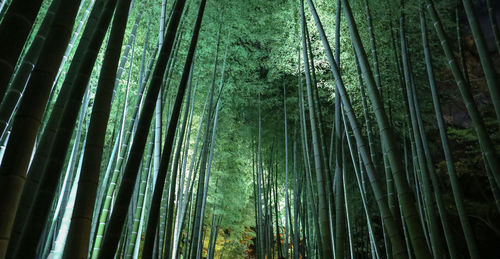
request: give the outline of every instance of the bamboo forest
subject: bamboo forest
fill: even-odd
[[[500,0],[0,0],[0,259],[56,259],[187,258],[200,259],[241,258],[274,259],[292,258],[345,259],[425,259],[500,258]]]

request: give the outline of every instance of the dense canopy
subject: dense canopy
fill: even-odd
[[[393,258],[497,258],[500,254],[500,42],[500,1],[489,0],[136,0],[0,0],[0,258]]]

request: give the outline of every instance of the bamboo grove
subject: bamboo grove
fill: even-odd
[[[500,4],[492,0],[273,0],[29,0],[0,0],[0,258],[424,258],[495,258],[499,256],[500,218],[500,29]]]

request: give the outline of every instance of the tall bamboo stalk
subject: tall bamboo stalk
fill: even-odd
[[[480,60],[486,80],[490,95],[497,118],[497,122],[500,126],[500,82],[498,78],[498,75],[492,62],[484,36],[481,30],[479,22],[474,11],[472,1],[470,0],[462,0],[462,2],[476,46]],[[494,33],[496,44],[498,44],[498,27]],[[498,185],[500,186],[500,180],[497,172],[495,177]],[[490,13],[490,21],[495,22],[497,17],[491,17]]]
[[[479,253],[467,214],[466,214],[462,191],[457,177],[453,158],[449,147],[447,134],[441,110],[441,106],[436,86],[432,63],[432,57],[428,42],[426,22],[423,11],[420,18],[422,38],[422,46],[423,44],[427,72],[432,98],[437,124],[439,131],[442,146],[445,157],[448,172],[452,189],[452,193],[454,198],[460,221],[464,234],[470,257],[473,258],[479,258]]]
[[[326,183],[326,173],[322,159],[324,159],[321,153],[321,145],[317,129],[318,125],[317,124],[316,112],[313,103],[312,90],[308,60],[308,55],[307,51],[305,29],[306,25],[304,7],[304,1],[300,0],[301,10],[301,21],[302,43],[302,48],[306,81],[306,86],[308,101],[311,132],[316,175],[317,189],[318,196],[319,222],[321,229],[320,233],[322,242],[322,249],[321,253],[323,258],[330,258],[333,254],[333,249],[331,239],[332,234],[331,234],[328,199],[327,198],[327,194],[329,187]]]
[[[147,138],[149,128],[153,115],[155,103],[161,86],[163,73],[166,67],[168,59],[172,50],[172,47],[185,3],[185,0],[179,0],[175,2],[173,15],[168,27],[164,43],[161,48],[159,57],[157,60],[155,68],[143,106],[136,132],[134,136],[129,156],[127,161],[119,191],[118,192],[114,208],[109,221],[104,242],[106,249],[106,254],[113,256],[117,245],[129,205],[131,198],[133,189],[144,150]]]
[[[69,40],[79,5],[79,1],[69,1],[60,4],[57,10],[48,36],[48,40],[44,43],[41,54],[29,80],[23,100],[15,117],[11,135],[9,141],[9,145],[6,149],[3,162],[0,168],[0,187],[1,193],[0,204],[0,257],[5,257],[16,213],[26,178],[26,174],[30,161],[40,120],[47,101],[51,84],[66,46]],[[14,30],[19,30],[12,39],[23,35],[23,24],[9,24],[10,19],[14,22],[30,22],[29,17],[15,16],[8,20],[4,20],[0,27],[0,34]],[[8,54],[16,59],[10,61],[17,62],[16,51],[8,47],[0,46],[1,51],[0,56],[3,65],[9,65],[9,60],[4,58],[5,51],[13,51]],[[10,42],[6,41],[8,46],[21,49],[22,43],[14,41]],[[23,7],[24,3],[20,3],[21,8],[32,7],[39,1],[35,1]],[[9,12],[15,9],[19,2],[11,6]],[[5,89],[0,87],[0,96],[3,96]],[[2,76],[2,80],[9,80],[10,76],[6,77]],[[5,71],[10,70],[6,66]],[[1,73],[5,76],[9,73]],[[26,35],[30,28],[30,23]],[[35,15],[39,6],[35,11]]]
[[[364,50],[350,6],[348,0],[342,0],[346,19],[349,26],[351,39],[355,49],[356,55],[358,56],[363,74],[368,87],[368,92],[378,124],[381,137],[387,153],[391,167],[392,175],[397,189],[398,197],[409,232],[414,250],[417,258],[424,258],[429,256],[429,250],[424,241],[424,237],[422,227],[417,220],[417,212],[414,203],[414,198],[412,195],[411,190],[405,178],[402,174],[404,169],[402,163],[399,151],[394,138],[394,134],[390,125],[379,94],[376,88],[376,84]]]

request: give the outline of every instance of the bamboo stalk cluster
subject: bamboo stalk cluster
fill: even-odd
[[[262,39],[251,39],[234,29],[226,16],[237,16],[230,3],[203,0],[147,1],[117,0],[0,1],[0,258],[229,258],[236,249],[250,258],[481,258],[485,256],[478,241],[477,222],[471,218],[444,116],[437,71],[447,70],[461,96],[477,139],[495,215],[500,212],[500,168],[496,138],[475,100],[464,51],[462,23],[468,22],[494,117],[494,132],[500,124],[500,99],[498,74],[471,0],[456,1],[457,51],[453,47],[439,11],[431,0],[418,3],[419,44],[409,41],[409,4],[401,0],[386,32],[378,32],[374,1],[339,0],[327,2],[307,0],[288,1],[295,27],[293,53],[294,73],[283,75],[281,82],[269,82],[266,73],[273,68],[259,63],[251,84],[236,69],[253,67],[237,59],[239,47],[270,52]],[[500,56],[500,42],[493,2],[485,1],[496,50]],[[432,43],[440,43],[445,67],[438,67]],[[392,45],[391,62],[381,58],[381,42]],[[395,74],[397,97],[383,78],[388,72]],[[333,26],[321,14],[325,6],[335,10]],[[428,124],[435,124],[440,143],[432,143]],[[228,95],[248,90],[252,96],[242,101]],[[436,159],[443,155],[446,173],[441,174]],[[431,94],[427,101],[422,94],[422,83]],[[417,73],[416,63],[425,65],[423,76]],[[245,197],[236,207],[230,196]],[[247,187],[239,196],[232,185]],[[334,45],[330,46],[329,29],[334,30]],[[426,115],[425,103],[432,104],[432,111]],[[325,80],[333,85],[332,89],[322,88]],[[325,103],[325,90],[334,101]],[[393,118],[393,112],[403,116],[401,122]],[[448,181],[452,191],[443,188],[443,181]],[[434,26],[435,34],[427,27],[428,21]],[[344,51],[354,54],[346,61]],[[414,53],[416,47],[422,51],[422,57]],[[211,41],[215,47],[198,43]],[[277,115],[279,124],[269,122]],[[246,230],[237,231],[236,223]]]

